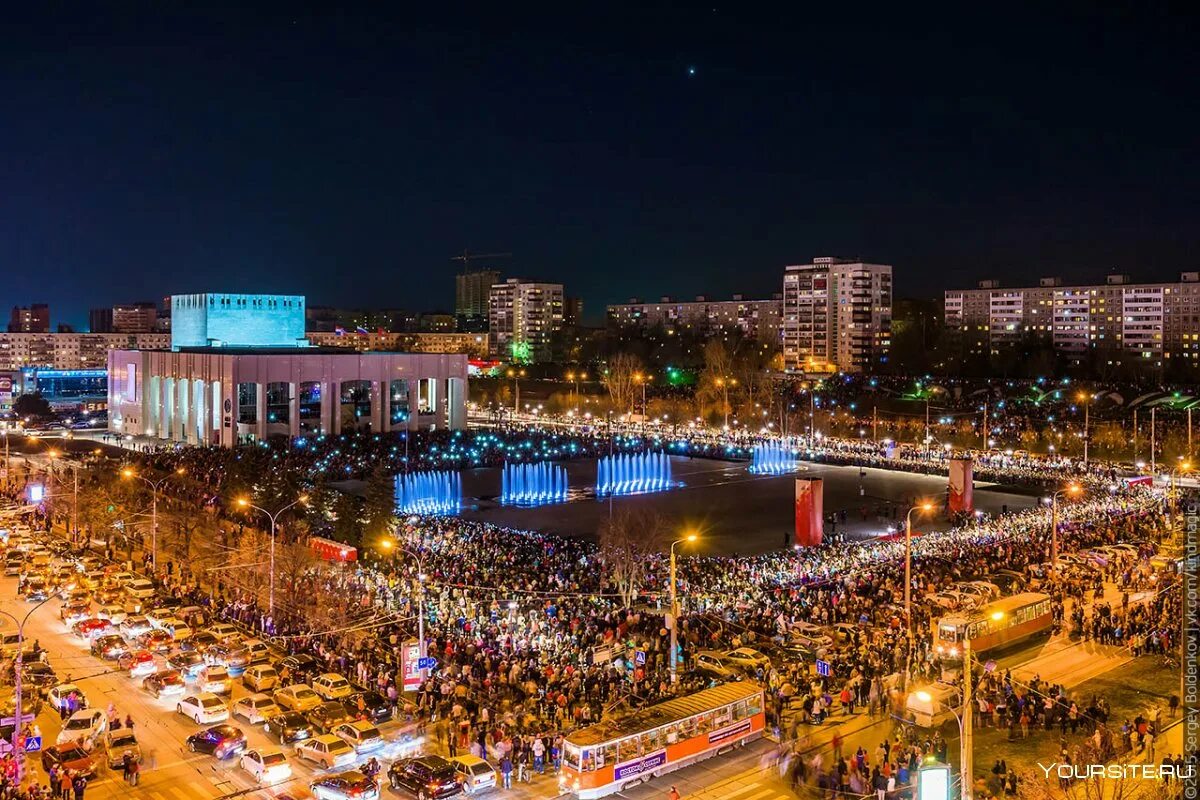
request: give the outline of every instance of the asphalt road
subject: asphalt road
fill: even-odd
[[[87,642],[73,635],[59,618],[60,600],[51,599],[29,617],[24,636],[36,640],[50,653],[50,663],[61,680],[69,676],[83,690],[92,708],[105,709],[112,702],[121,716],[132,715],[144,756],[140,785],[135,788],[128,786],[119,774],[101,768],[100,777],[89,785],[85,800],[138,797],[153,800],[206,800],[258,787],[252,778],[238,766],[236,758],[221,763],[210,756],[187,752],[184,739],[202,727],[175,712],[177,698],[156,699],[141,688],[141,678],[131,679],[111,662],[105,662],[89,654]],[[260,791],[247,792],[245,796],[263,798],[286,793],[294,797],[308,796],[308,784],[313,776],[325,772],[293,757],[291,746],[283,746],[293,769],[293,779]],[[16,596],[17,579],[11,577],[0,580],[3,609],[21,619],[33,606]],[[53,744],[62,726],[57,713],[46,705],[37,719],[45,744]],[[229,721],[247,733],[250,750],[258,746],[279,747],[261,728],[238,719]],[[375,755],[384,765],[401,756],[399,745],[393,744]],[[27,762],[33,774],[45,781],[38,753]],[[230,704],[248,693],[236,678]],[[380,726],[385,738],[395,733],[401,723],[393,722]],[[12,631],[15,625],[5,617],[0,631]],[[400,797],[385,787],[384,796]]]

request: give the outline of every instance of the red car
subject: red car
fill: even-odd
[[[122,654],[118,659],[118,667],[129,672],[132,677],[149,675],[157,671],[155,655],[147,650],[138,650]]]
[[[82,638],[89,639],[112,630],[113,626],[110,620],[97,618],[88,618],[75,623],[72,627],[73,632]]]
[[[51,766],[60,766],[82,774],[87,781],[96,777],[97,772],[96,767],[97,759],[83,750],[80,746],[74,743],[66,743],[47,747],[42,752],[42,768],[48,771]]]
[[[171,649],[174,643],[173,637],[167,632],[160,630],[154,630],[141,635],[137,640],[138,646],[154,653],[168,653]]]

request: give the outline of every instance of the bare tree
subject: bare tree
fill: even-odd
[[[607,580],[614,586],[625,606],[630,606],[649,576],[655,556],[660,554],[669,546],[670,530],[664,518],[652,512],[640,509],[623,509],[603,524],[599,532],[599,558],[604,567]]]
[[[626,353],[618,353],[609,361],[603,377],[604,384],[608,391],[615,409],[627,411],[632,411],[637,391],[638,384],[636,377],[641,372],[642,366],[640,361],[636,356]]]

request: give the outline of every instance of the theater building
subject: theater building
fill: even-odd
[[[172,350],[112,350],[108,356],[109,427],[113,432],[193,444],[230,447],[240,443],[272,437],[367,431],[462,429],[466,426],[467,356],[463,354],[425,354],[382,352],[349,352],[345,349],[312,347],[304,337],[304,298],[298,296],[210,294],[172,296]]]

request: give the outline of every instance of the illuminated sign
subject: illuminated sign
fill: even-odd
[[[40,504],[43,500],[45,496],[45,491],[44,486],[37,484],[33,484],[27,487],[27,495],[30,503],[36,504]]]
[[[951,793],[951,780],[950,769],[947,765],[938,763],[931,763],[920,768],[918,772],[917,800],[949,800]]]

